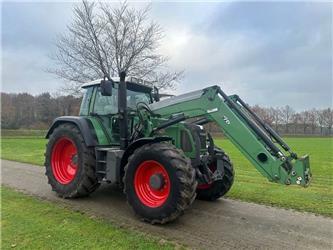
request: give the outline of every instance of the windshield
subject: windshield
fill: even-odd
[[[95,101],[94,105],[93,112],[101,115],[112,114],[117,114],[118,112],[118,88],[117,84],[112,90],[112,96],[102,96],[100,87],[97,88],[96,98]],[[130,109],[136,109],[139,102],[144,102],[148,104],[151,103],[151,98],[149,93],[139,92],[134,91],[130,90],[127,90],[127,107]]]
[[[135,109],[137,108],[137,104],[141,102],[147,103],[147,104],[151,103],[150,95],[147,93],[137,92],[129,90],[127,90],[127,107],[131,109]]]

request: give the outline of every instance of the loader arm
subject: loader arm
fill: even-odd
[[[254,113],[250,109],[238,96],[228,96],[223,92],[219,86],[213,86],[201,90],[170,98],[150,105],[150,109],[156,114],[168,119],[171,116],[177,114],[183,115],[187,118],[201,117],[216,123],[230,140],[256,168],[258,171],[270,181],[288,185],[295,184],[307,187],[310,181],[311,175],[308,155],[299,158],[289,147],[277,133],[266,124]]]

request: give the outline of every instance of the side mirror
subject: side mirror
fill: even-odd
[[[160,97],[158,88],[155,86],[154,87],[153,98],[156,102],[160,101]]]
[[[112,86],[113,82],[109,80],[102,80],[100,84],[101,91],[101,95],[104,96],[112,96]]]

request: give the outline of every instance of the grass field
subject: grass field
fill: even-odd
[[[313,176],[311,184],[308,188],[303,188],[296,186],[286,186],[268,182],[265,178],[263,178],[229,141],[223,140],[216,140],[217,144],[225,149],[229,154],[235,166],[236,174],[236,178],[233,187],[228,195],[231,198],[282,207],[295,209],[301,211],[306,211],[333,217],[333,185],[332,181],[333,169],[333,138],[286,138],[287,142],[298,155],[310,154],[310,159],[311,169]]]
[[[309,153],[313,179],[309,188],[303,188],[295,186],[285,186],[272,183],[269,182],[257,172],[255,168],[251,165],[229,141],[224,139],[216,139],[216,144],[224,149],[230,155],[235,167],[236,175],[234,184],[227,196],[230,198],[276,206],[295,209],[301,211],[306,211],[333,217],[333,185],[332,181],[333,169],[333,138],[286,138],[286,140],[293,150],[300,155]],[[46,140],[41,138],[7,137],[2,139],[2,158],[12,160],[31,163],[39,165],[43,165]]]
[[[110,223],[105,222],[99,219],[94,219],[90,218],[86,215],[55,205],[49,202],[39,200],[25,195],[4,187],[1,188],[2,198],[2,211],[1,226],[2,232],[1,249],[100,249],[174,249],[175,245],[152,237],[144,234],[115,227]]]
[[[6,129],[2,129],[1,132],[1,138],[10,138],[14,137],[19,138],[44,138],[47,132],[46,130],[38,130],[20,129],[14,130]]]

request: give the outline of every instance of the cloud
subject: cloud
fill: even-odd
[[[330,4],[278,3],[235,3],[222,6],[216,10],[212,18],[207,18],[201,25],[197,25],[201,30],[188,28],[186,30],[173,27],[181,38],[187,42],[167,44],[169,54],[172,59],[171,63],[177,67],[183,66],[186,70],[185,84],[180,88],[180,92],[201,88],[212,83],[222,83],[222,87],[229,93],[237,93],[244,97],[250,104],[270,105],[277,106],[289,104],[298,109],[303,109],[309,107],[323,107],[332,106],[332,11]]]
[[[53,93],[65,83],[62,80],[54,78],[51,74],[45,72],[44,70],[49,63],[49,59],[45,56],[44,51],[36,50],[27,47],[23,49],[7,50],[2,52],[2,80],[4,84],[2,87],[7,92],[26,92],[35,94],[38,93],[49,92]]]
[[[55,92],[64,82],[45,72],[45,69],[51,65],[48,55],[54,49],[53,44],[56,34],[65,30],[66,24],[70,21],[72,3],[16,3],[4,2],[2,5],[2,25],[1,29],[2,33],[2,90],[8,92],[29,92],[34,94],[48,91]]]
[[[179,85],[178,92],[182,93],[202,88],[214,84],[221,84],[222,88],[229,94],[237,93],[250,103],[268,106],[278,106],[289,104],[297,109],[332,106],[332,3],[172,3],[161,2],[152,4],[152,18],[161,24],[165,32],[165,38],[160,51],[170,57],[170,65],[172,69],[185,69],[186,74],[183,83]],[[52,64],[47,57],[53,48],[53,42],[57,33],[65,31],[71,19],[72,3],[2,3],[2,61],[3,65],[2,80],[4,91],[28,91],[34,93],[56,90],[62,83],[42,70]]]

